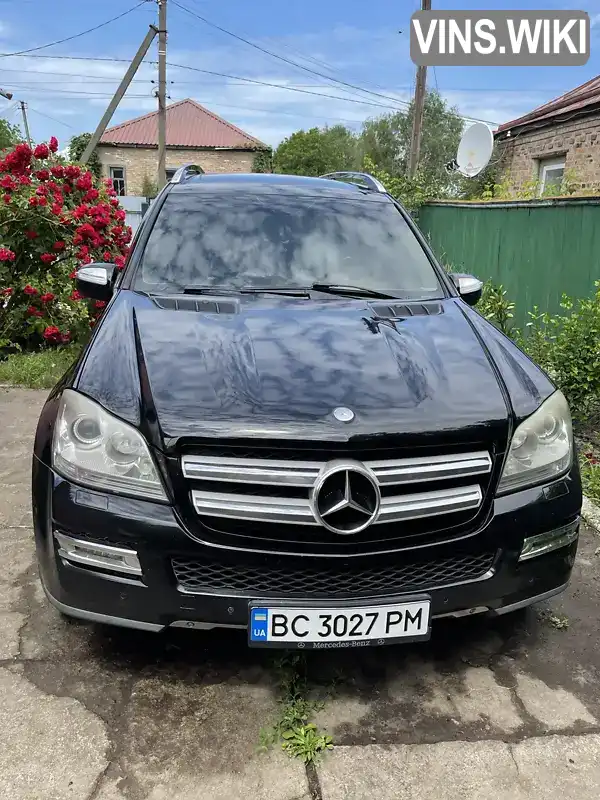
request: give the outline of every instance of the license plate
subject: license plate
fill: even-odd
[[[359,607],[301,607],[271,606],[255,603],[250,604],[249,646],[278,647],[293,647],[323,649],[357,647],[390,644],[400,641],[410,641],[430,638],[430,599],[417,599],[402,603]]]

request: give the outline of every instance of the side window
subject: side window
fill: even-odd
[[[110,166],[109,169],[109,175],[112,180],[114,189],[119,196],[126,196],[126,176],[125,167]]]

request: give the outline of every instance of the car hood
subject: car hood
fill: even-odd
[[[78,373],[75,385],[118,415],[136,424],[153,422],[155,443],[170,449],[180,437],[274,438],[346,440],[384,435],[421,436],[469,430],[469,438],[506,436],[511,412],[510,394],[484,341],[485,328],[478,329],[463,302],[451,298],[439,304],[441,313],[392,321],[379,319],[366,301],[329,299],[313,300],[261,295],[231,300],[217,313],[165,309],[148,297],[122,290],[110,304]],[[351,423],[338,422],[332,412],[339,407],[351,408],[355,416]],[[529,379],[528,394],[537,392],[535,379]]]

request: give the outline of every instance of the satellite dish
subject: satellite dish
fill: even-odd
[[[489,127],[483,123],[475,123],[465,130],[460,142],[456,159],[446,166],[449,171],[456,171],[465,176],[471,178],[479,174],[487,165],[491,158],[494,144],[493,135]]]

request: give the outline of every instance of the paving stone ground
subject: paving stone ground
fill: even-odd
[[[439,621],[428,644],[370,650],[308,653],[308,669],[317,691],[334,692],[317,720],[334,735],[336,746],[314,773],[277,752],[257,753],[259,728],[268,725],[277,707],[276,655],[247,649],[242,632],[146,634],[66,622],[45,601],[36,575],[30,521],[29,474],[33,431],[45,393],[0,388],[0,701],[0,800],[242,800],[416,800],[420,798],[486,800],[586,800],[600,796],[600,535],[584,527],[573,583],[567,593],[546,605],[500,620]],[[556,629],[552,615],[568,617],[568,629]]]

